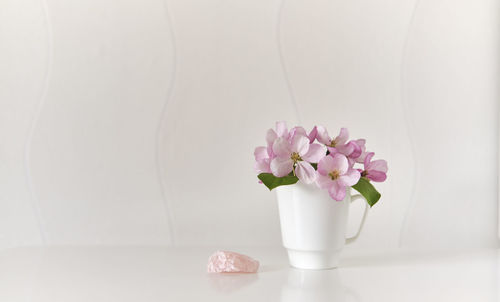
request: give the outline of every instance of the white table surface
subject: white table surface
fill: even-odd
[[[357,253],[344,251],[341,268],[321,271],[306,271],[289,268],[284,250],[276,248],[247,248],[231,249],[250,255],[262,263],[258,274],[206,274],[207,257],[216,249],[209,248],[125,247],[54,247],[50,248],[16,248],[0,252],[0,301],[41,301],[45,302],[70,301],[296,301],[487,301],[498,301],[500,292],[499,249],[452,252],[369,252]]]

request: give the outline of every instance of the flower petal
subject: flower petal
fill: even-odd
[[[368,171],[366,177],[371,180],[375,182],[382,182],[386,180],[387,176],[385,172],[370,170],[372,171]]]
[[[336,145],[336,147],[335,147],[338,152],[345,155],[346,156],[350,156],[355,150],[355,148],[359,148],[360,147],[353,143],[347,143],[349,144],[340,145]]]
[[[348,163],[349,169],[353,168],[356,162],[355,160],[349,157],[347,157],[348,161]]]
[[[375,153],[374,152],[371,152],[367,153],[365,158],[364,163],[365,170],[367,170],[369,166],[371,160]]]
[[[344,185],[343,187],[338,181],[334,181],[332,186],[330,187],[328,191],[330,196],[335,200],[338,201],[342,201],[344,198],[346,194],[346,190]]]
[[[309,140],[306,136],[300,135],[295,135],[292,140],[291,145],[291,150],[292,152],[296,152],[301,156],[305,155],[308,151],[309,147]]]
[[[270,159],[271,158],[272,159],[276,157],[276,155],[274,153],[272,145],[271,145],[267,147],[267,151]]]
[[[284,137],[279,137],[274,143],[272,148],[275,155],[279,157],[283,157],[290,158],[291,153],[292,153],[290,144],[287,139],[283,138]]]
[[[307,184],[311,184],[312,183],[316,180],[316,176],[317,174],[313,167],[312,167],[310,163],[302,161],[299,161],[295,170],[297,177],[303,182]]]
[[[366,152],[366,140],[364,139],[359,139],[354,142],[361,148],[361,152],[360,156],[356,158],[356,162],[359,163],[364,163],[364,159],[365,159],[367,153]]]
[[[270,164],[270,159],[268,158],[256,162],[254,167],[258,174],[259,173],[271,173]]]
[[[323,144],[328,145],[331,143],[331,139],[325,127],[321,126],[316,126],[317,134],[316,138],[319,142]]]
[[[387,162],[384,160],[374,160],[376,161],[371,161],[369,164],[369,168],[367,168],[371,171],[372,170],[383,172],[385,173],[388,171]]]
[[[315,125],[314,127],[311,131],[308,136],[311,144],[312,143],[313,143],[316,138],[318,134],[317,128]]]
[[[342,145],[346,143],[348,139],[349,135],[348,130],[347,128],[341,128],[339,135],[335,138],[335,141],[336,145]]]
[[[276,132],[279,138],[280,137],[287,137],[288,139],[288,133],[287,126],[285,121],[280,121],[276,122]]]
[[[292,171],[293,167],[293,161],[288,157],[286,158],[278,157],[274,159],[273,159],[270,164],[270,168],[273,175],[277,177],[282,177],[287,175]]]
[[[331,156],[335,155],[336,154],[340,152],[334,147],[327,146],[328,151],[329,151]]]
[[[256,161],[259,161],[266,158],[269,158],[268,152],[266,147],[260,146],[256,148],[255,147],[254,156]]]
[[[353,141],[363,150],[365,150],[366,146],[366,140],[364,139],[358,139]]]
[[[340,174],[341,175],[345,174],[348,171],[349,165],[347,158],[343,155],[339,153],[332,155],[333,161],[334,170],[338,170]]]
[[[268,146],[272,146],[273,145],[275,141],[278,137],[276,133],[273,129],[269,129],[266,134],[266,141]]]
[[[302,127],[298,126],[293,128],[292,128],[289,133],[289,137],[292,139],[295,135],[302,135],[307,137],[307,133],[305,129]]]
[[[328,155],[319,160],[318,165],[318,170],[319,174],[326,176],[332,171],[335,169],[335,165],[334,160],[332,156]]]
[[[308,162],[316,163],[322,158],[326,155],[326,151],[327,149],[324,145],[316,144],[311,144],[308,151],[305,155],[301,156],[303,160],[307,161]]]
[[[359,180],[361,176],[359,171],[354,169],[349,169],[345,174],[340,176],[338,180],[342,185],[347,186],[352,186],[356,184]]]
[[[333,185],[333,181],[332,180],[329,176],[322,175],[319,173],[317,173],[316,184],[320,189],[328,189]]]
[[[354,141],[350,141],[347,145],[348,145],[352,146],[353,150],[348,156],[354,159],[358,158],[361,155],[362,151],[361,147],[355,142]]]

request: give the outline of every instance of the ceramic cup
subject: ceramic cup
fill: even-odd
[[[300,182],[293,185],[280,186],[276,188],[279,210],[283,246],[287,249],[290,265],[295,268],[308,269],[326,269],[338,267],[340,254],[345,244],[352,243],[357,239],[362,228],[369,208],[364,198],[360,195],[351,195],[351,189],[347,188],[346,197],[341,201],[336,201],[331,198],[326,190],[322,190],[313,185],[307,185]],[[345,238],[350,203],[356,200],[364,201],[365,209],[358,232],[351,238]]]

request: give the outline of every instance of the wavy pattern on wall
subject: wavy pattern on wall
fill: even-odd
[[[370,214],[367,227],[363,232],[363,238],[356,246],[379,244],[373,239],[376,235],[386,246],[397,247],[404,214],[407,207],[412,185],[412,152],[408,137],[411,132],[406,125],[400,92],[402,53],[404,43],[415,2],[411,0],[401,2],[389,0],[382,5],[368,1],[352,2],[288,0],[285,5],[281,5],[281,24],[279,28],[282,33],[280,41],[287,74],[294,89],[294,95],[299,102],[302,117],[306,123],[321,123],[332,129],[344,126],[348,126],[354,138],[361,135],[368,139],[370,150],[377,151],[377,158],[387,159],[390,165],[390,181],[376,185],[384,197],[382,201]],[[354,207],[351,212],[353,220],[352,225],[357,227],[354,220],[361,215],[361,208]],[[411,167],[401,168],[399,163],[408,163]],[[384,232],[377,221],[384,221]],[[392,154],[394,145],[397,145],[397,154]]]
[[[29,63],[19,56],[24,73],[36,61],[39,72],[32,76],[32,85],[25,85],[21,72],[14,89],[31,89],[28,100],[31,113],[23,118],[21,134],[4,132],[17,138],[15,149],[19,188],[25,195],[11,195],[9,202],[25,201],[22,211],[28,213],[31,240],[41,238],[43,244],[93,244],[250,245],[279,245],[279,236],[274,195],[256,186],[251,149],[261,142],[261,132],[277,119],[325,124],[330,127],[349,125],[354,135],[367,132],[372,148],[391,163],[391,181],[380,186],[388,198],[369,214],[368,226],[356,248],[385,248],[415,244],[439,247],[454,242],[487,245],[492,239],[493,184],[470,180],[462,174],[494,177],[490,170],[468,167],[459,175],[453,164],[463,157],[493,159],[489,130],[499,117],[490,115],[496,105],[491,63],[497,59],[493,46],[493,9],[467,1],[452,1],[388,0],[384,3],[295,0],[220,2],[161,0],[144,3],[107,0],[74,3],[41,0],[42,12],[37,8],[24,19],[36,16],[37,39],[31,44],[45,49]],[[482,217],[469,223],[456,224],[456,216]],[[25,223],[11,215],[16,227],[8,235],[21,238],[16,228]],[[15,114],[25,114],[27,105],[18,102]],[[458,13],[441,23],[450,6]],[[12,42],[17,50],[20,35],[14,32]],[[472,131],[463,121],[476,125]]]
[[[493,242],[494,235],[492,226],[497,222],[491,207],[497,203],[496,179],[496,169],[491,169],[492,165],[473,165],[470,160],[481,158],[491,162],[497,156],[495,148],[491,147],[494,136],[492,129],[496,126],[497,85],[495,63],[498,56],[496,45],[498,34],[498,17],[494,12],[498,12],[498,1],[486,1],[480,5],[469,1],[440,0],[436,1],[420,1],[417,6],[409,32],[402,69],[405,108],[410,115],[410,131],[416,152],[415,188],[402,236],[402,245],[406,247],[430,246],[444,248],[457,248],[487,246]],[[464,217],[481,217],[465,224]],[[481,174],[481,178],[468,177]],[[464,19],[474,21],[464,23]],[[448,15],[451,8],[454,13]]]
[[[277,120],[297,121],[296,115],[287,90],[278,56],[276,41],[277,1],[272,3],[245,1],[238,4],[224,2],[215,8],[211,2],[192,2],[190,6],[181,1],[168,1],[176,36],[177,68],[174,88],[163,115],[162,133],[158,139],[160,165],[164,172],[164,187],[173,215],[173,226],[176,246],[197,245],[233,245],[274,244],[279,237],[278,224],[266,225],[262,221],[276,221],[274,197],[256,183],[252,151],[255,146],[262,143],[262,133]]]
[[[156,154],[157,170],[162,192],[163,202],[167,219],[167,223],[169,230],[171,245],[174,246],[176,245],[174,217],[173,208],[170,203],[171,194],[169,194],[170,191],[166,179],[165,170],[161,168],[165,166],[164,161],[162,159],[161,144],[164,124],[166,119],[167,109],[171,101],[174,89],[177,65],[177,58],[175,38],[171,17],[167,0],[164,0],[163,3],[166,21],[169,25],[172,47],[172,59],[173,65],[171,73],[172,75],[169,81],[164,105],[163,106],[160,120],[158,125],[156,137]]]
[[[414,130],[410,122],[411,116],[411,112],[408,97],[407,80],[405,76],[407,64],[409,43],[413,29],[420,0],[415,0],[403,46],[402,53],[402,59],[400,68],[400,81],[401,101],[405,116],[404,121],[405,121],[408,134],[408,139],[410,143],[413,160],[412,186],[408,205],[405,211],[398,242],[398,246],[401,247],[403,243],[403,238],[406,231],[407,231],[410,218],[412,211],[415,207],[419,167],[415,140],[413,136]]]
[[[283,48],[281,40],[281,22],[285,4],[285,0],[280,0],[278,6],[276,28],[276,42],[280,61],[280,65],[282,69],[284,78],[289,94],[290,100],[294,109],[297,118],[298,124],[302,124],[302,120],[301,115],[298,104],[288,73],[284,56]]]
[[[47,33],[47,51],[48,53],[46,61],[46,72],[43,81],[43,86],[37,106],[31,122],[28,134],[26,140],[24,156],[25,166],[26,172],[25,170],[27,184],[30,195],[30,200],[37,222],[40,234],[43,244],[47,244],[49,240],[48,235],[45,228],[45,224],[42,212],[37,195],[35,191],[31,174],[31,164],[30,160],[31,154],[31,147],[33,138],[38,122],[40,116],[44,106],[48,91],[50,81],[53,58],[53,39],[52,28],[48,4],[46,0],[41,0],[41,4],[45,20],[45,24]]]

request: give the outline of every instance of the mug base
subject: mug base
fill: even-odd
[[[338,267],[341,250],[331,251],[305,251],[299,250],[287,249],[289,261],[290,265],[295,268],[302,269],[320,270],[337,268]]]

